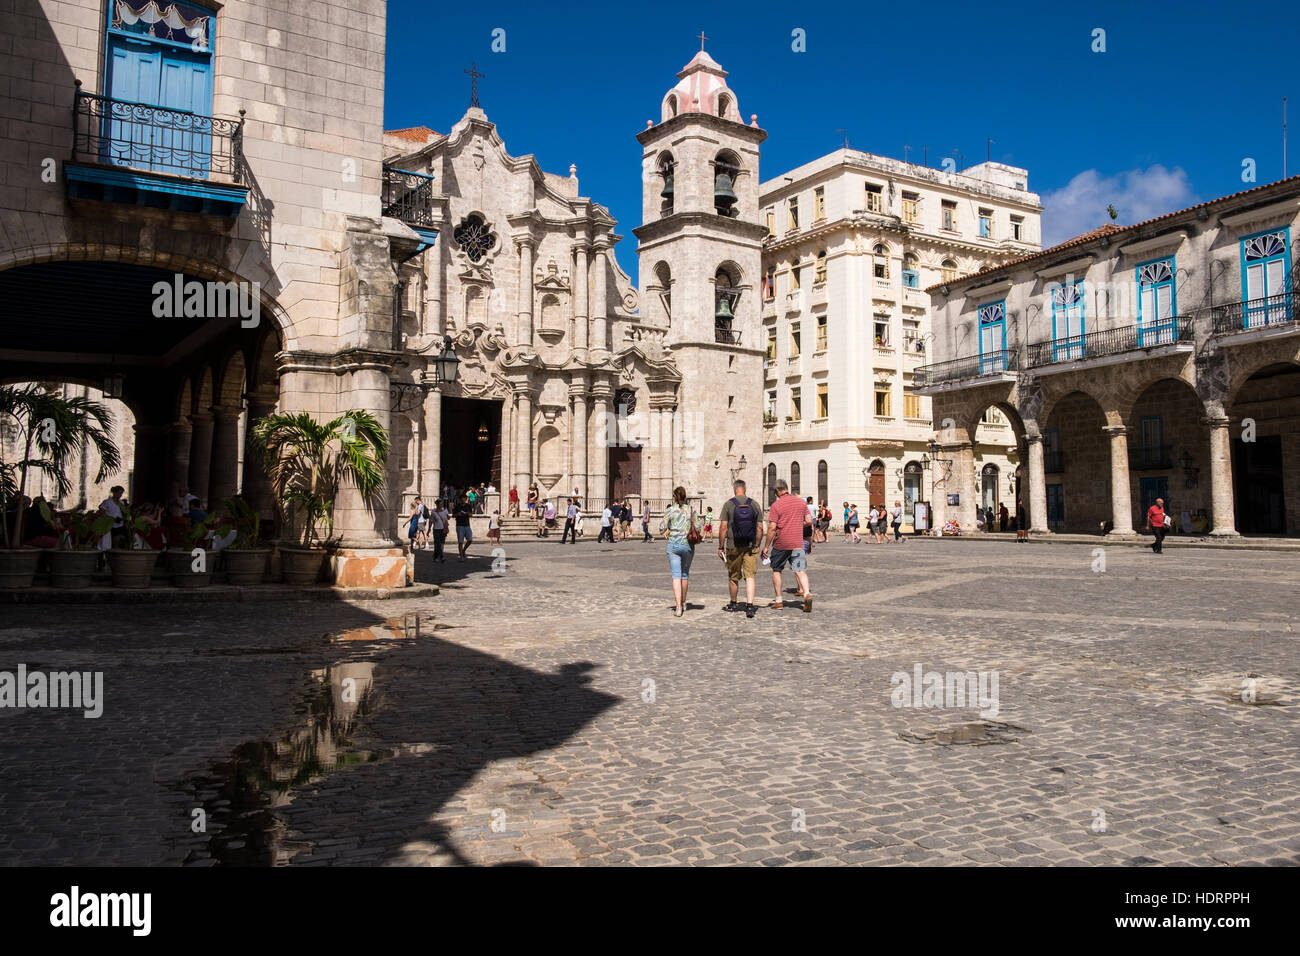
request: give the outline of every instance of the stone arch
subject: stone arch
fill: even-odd
[[[1069,396],[1077,393],[1081,393],[1094,401],[1100,409],[1107,425],[1121,424],[1121,418],[1112,401],[1108,402],[1108,397],[1089,380],[1071,381],[1069,385],[1053,390],[1043,389],[1043,404],[1037,415],[1037,420],[1041,427],[1049,420],[1058,403]]]
[[[189,417],[193,410],[193,391],[190,378],[186,377],[181,383],[177,390],[177,395],[174,410],[173,420],[178,422]]]
[[[1260,372],[1276,365],[1300,365],[1300,351],[1291,345],[1267,343],[1270,348],[1249,351],[1243,348],[1234,349],[1232,356],[1233,360],[1230,365],[1227,386],[1224,393],[1223,402],[1225,407],[1235,402],[1243,386]],[[1246,353],[1249,358],[1242,359],[1242,353]]]
[[[558,428],[553,425],[545,425],[538,432],[537,475],[549,481],[559,478],[564,472],[564,456],[563,441]]]
[[[1112,424],[1102,403],[1095,394],[1082,388],[1075,388],[1057,397],[1045,410],[1040,422],[1043,439],[1044,477],[1045,487],[1060,486],[1056,491],[1048,490],[1048,528],[1053,531],[1095,533],[1101,530],[1104,522],[1113,521],[1111,485],[1112,471],[1110,436],[1106,429]]]
[[[1178,517],[1182,511],[1209,510],[1211,505],[1209,481],[1189,488],[1181,478],[1184,472],[1179,463],[1184,460],[1201,475],[1209,476],[1209,432],[1204,420],[1204,404],[1190,383],[1180,376],[1167,374],[1162,376],[1149,376],[1144,386],[1125,406],[1125,429],[1134,520],[1140,525],[1147,509],[1157,496],[1164,498],[1168,509]]]
[[[1151,386],[1165,379],[1180,381],[1194,392],[1192,358],[1189,354],[1176,370],[1163,360],[1127,363],[1112,368],[1120,369],[1114,377],[1091,387],[1105,388],[1111,401],[1103,403],[1110,424],[1124,424],[1131,416],[1134,405]]]
[[[204,364],[198,372],[198,385],[193,390],[194,405],[191,413],[207,413],[213,403],[214,393],[214,378],[211,366]]]
[[[1285,359],[1266,363],[1254,362],[1252,374],[1238,384],[1224,404],[1224,412],[1230,421],[1227,439],[1235,529],[1242,534],[1291,535],[1300,532],[1300,426],[1296,425],[1295,410],[1300,404],[1300,361]],[[1222,508],[1225,503],[1220,499],[1211,505]]]
[[[278,386],[279,371],[276,356],[281,350],[280,338],[274,330],[269,329],[261,336],[253,355],[253,360],[249,366],[249,389]]]
[[[666,121],[677,116],[679,112],[679,104],[677,96],[675,92],[669,92],[664,98],[661,110],[661,122]]]
[[[236,350],[229,355],[221,368],[219,378],[215,379],[215,404],[231,408],[242,407],[247,383],[245,356],[242,351]]]
[[[789,489],[791,494],[797,497],[801,495],[801,469],[798,461],[792,461],[790,467]]]

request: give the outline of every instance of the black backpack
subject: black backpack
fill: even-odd
[[[731,527],[733,540],[739,547],[742,543],[752,545],[757,537],[757,516],[751,500],[747,497],[743,503],[738,498],[733,498],[733,511]]]

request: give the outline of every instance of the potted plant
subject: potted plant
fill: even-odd
[[[276,414],[258,420],[250,432],[249,447],[265,469],[276,498],[286,534],[296,543],[292,546],[279,545],[283,583],[297,585],[314,584],[324,571],[329,531],[333,523],[333,510],[339,487],[345,480],[353,484],[368,502],[373,501],[383,485],[390,437],[371,413],[352,409],[334,420],[321,424],[305,412],[294,415]]]
[[[113,529],[113,547],[107,552],[114,586],[129,589],[147,588],[151,582],[153,570],[160,554],[142,541],[143,537],[149,533],[150,525],[142,516],[134,516],[126,500],[119,500],[118,504],[122,512],[121,525]]]
[[[82,588],[90,586],[97,562],[102,552],[94,545],[112,529],[113,518],[101,512],[71,512],[56,520],[47,503],[42,500],[39,505],[42,516],[47,522],[63,532],[58,548],[48,550],[52,586],[58,588]]]
[[[65,473],[65,465],[71,453],[95,448],[101,464],[94,480],[98,483],[121,468],[120,452],[110,436],[113,425],[113,415],[105,405],[84,397],[63,398],[34,383],[0,386],[0,425],[10,442],[0,441],[0,588],[30,587],[42,550],[23,547],[24,502],[29,472],[38,471],[52,478],[60,497],[71,493],[71,484]],[[5,452],[6,447],[14,449],[12,457]]]
[[[261,515],[256,511],[239,495],[223,501],[236,534],[235,540],[221,552],[228,583],[235,585],[258,585],[263,583],[271,550],[261,545]]]
[[[192,525],[184,534],[184,547],[169,548],[166,552],[166,566],[174,586],[185,588],[205,587],[210,584],[219,552],[206,546],[214,524],[210,519]]]

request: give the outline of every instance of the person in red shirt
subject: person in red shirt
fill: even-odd
[[[804,527],[808,519],[808,508],[803,500],[789,493],[788,484],[779,478],[774,486],[778,499],[770,506],[762,555],[766,560],[770,554],[775,596],[769,607],[783,610],[781,571],[787,564],[795,574],[803,597],[803,610],[810,613],[813,601],[807,570],[807,560],[804,548]]]
[[[1154,540],[1151,546],[1153,553],[1161,554],[1163,541],[1167,531],[1163,499],[1157,498],[1155,504],[1148,509],[1147,516],[1147,528],[1154,533]]]
[[[519,494],[516,486],[512,485],[509,490],[508,499],[508,507],[507,512],[508,516],[518,517],[519,513]]]

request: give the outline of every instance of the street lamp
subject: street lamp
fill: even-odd
[[[734,482],[739,474],[744,470],[748,463],[744,454],[743,453],[738,462],[737,467],[730,469],[732,481]]]
[[[391,411],[396,412],[412,411],[420,403],[429,392],[437,390],[444,384],[455,384],[458,374],[459,359],[454,349],[450,335],[444,337],[443,350],[429,364],[433,371],[432,379],[427,372],[421,371],[414,382],[390,382]]]

